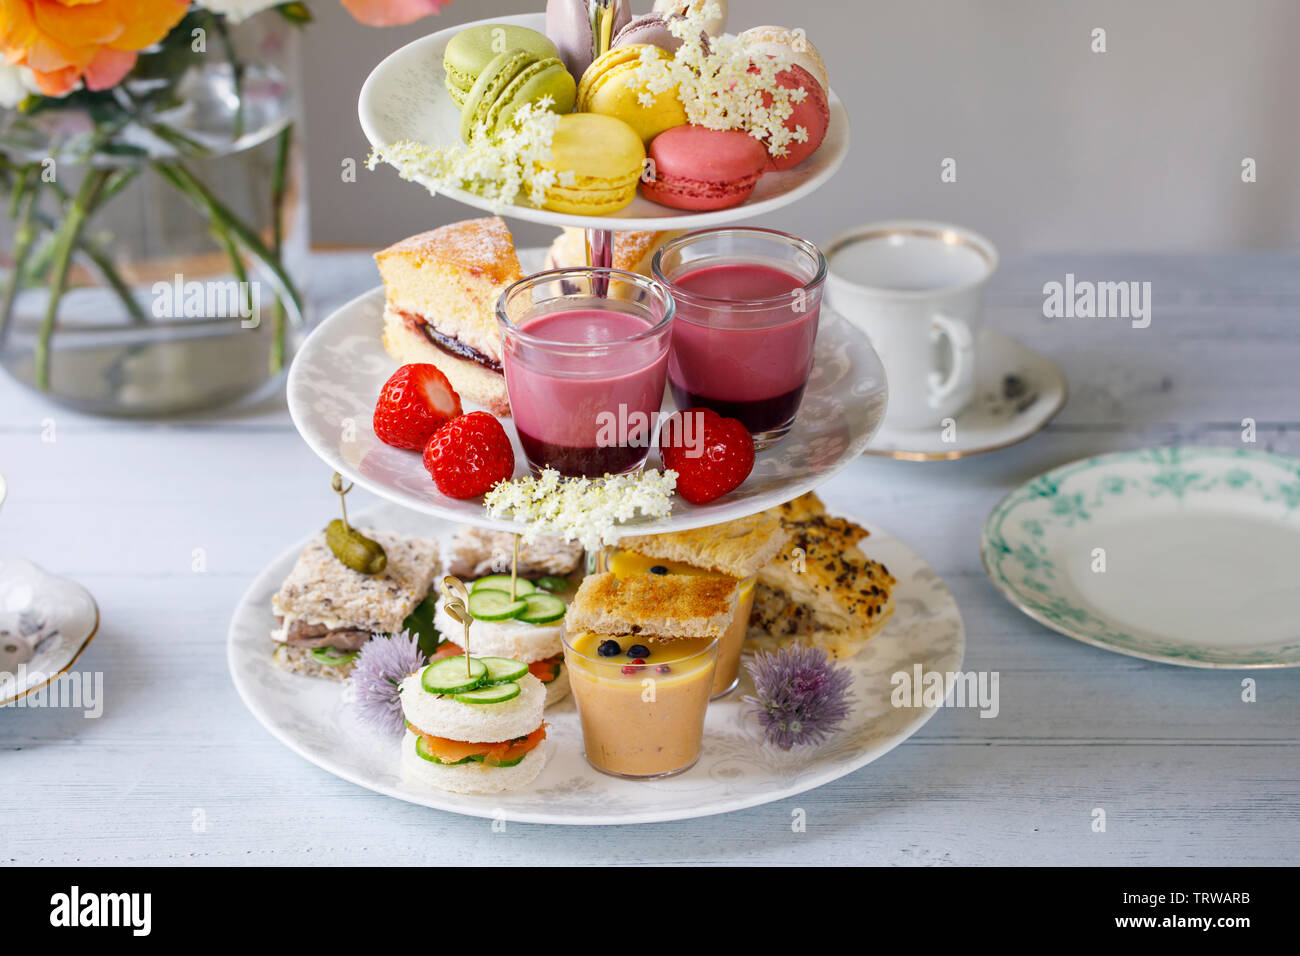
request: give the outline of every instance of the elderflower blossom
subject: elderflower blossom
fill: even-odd
[[[572,173],[558,173],[542,167],[551,157],[551,144],[561,117],[551,109],[553,102],[549,96],[525,105],[514,112],[513,125],[491,139],[480,125],[472,131],[469,143],[445,147],[435,147],[411,141],[402,141],[372,150],[366,165],[371,171],[382,161],[391,164],[403,179],[420,183],[433,194],[448,188],[458,188],[477,193],[490,200],[492,211],[497,212],[514,203],[521,193],[531,205],[542,206],[549,188],[572,178]]]
[[[672,58],[664,59],[654,47],[641,51],[636,75],[644,87],[637,100],[648,106],[655,95],[676,88],[690,124],[721,130],[740,129],[764,143],[772,156],[786,155],[788,143],[807,141],[808,133],[804,126],[786,127],[795,103],[801,102],[808,94],[801,88],[790,89],[779,85],[775,77],[792,64],[788,54],[754,57],[736,36],[709,37],[704,31],[706,21],[721,14],[715,0],[692,3],[683,15],[668,18],[667,28],[683,44]]]
[[[591,552],[617,540],[616,527],[637,517],[657,518],[667,516],[671,511],[677,476],[675,471],[646,470],[634,475],[610,476],[598,479],[576,478],[564,479],[555,469],[545,468],[538,477],[527,476],[500,483],[485,496],[484,504],[489,516],[499,518],[510,516],[526,525],[523,540],[530,543],[543,535],[556,535],[567,541],[577,541]]]

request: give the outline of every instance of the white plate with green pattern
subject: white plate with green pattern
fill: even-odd
[[[1218,669],[1300,666],[1300,459],[1242,449],[1206,447],[1169,447],[1115,453],[1074,462],[1045,473],[1010,493],[993,509],[984,526],[980,550],[992,583],[1019,609],[1041,623],[1080,641],[1130,656],[1179,665]]]

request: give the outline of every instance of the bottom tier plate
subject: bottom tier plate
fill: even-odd
[[[585,763],[577,717],[571,696],[546,711],[555,745],[553,757],[537,781],[523,790],[486,796],[462,795],[414,788],[399,777],[398,738],[380,737],[358,724],[344,701],[341,684],[286,673],[271,664],[269,633],[274,624],[269,601],[292,567],[306,541],[293,545],[263,570],[244,595],[233,616],[228,637],[228,663],[236,688],[252,714],[282,743],[317,766],[355,784],[404,801],[467,815],[521,822],[580,825],[632,824],[709,816],[780,800],[836,780],[879,758],[917,732],[935,712],[935,707],[897,708],[891,705],[891,675],[920,665],[926,672],[955,673],[964,662],[964,625],[953,596],[936,572],[902,542],[867,524],[872,535],[863,550],[886,565],[898,581],[893,619],[859,656],[845,663],[853,672],[855,705],[849,724],[824,745],[784,752],[763,743],[757,723],[740,697],[753,692],[744,668],[739,690],[709,706],[703,755],[694,768],[676,777],[646,782],[627,781],[600,774]],[[455,524],[383,504],[356,515],[357,523],[443,539],[453,533]]]

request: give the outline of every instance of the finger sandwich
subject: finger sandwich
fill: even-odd
[[[542,683],[530,674],[524,663],[503,658],[455,656],[437,660],[406,678],[398,688],[407,729],[401,745],[401,773],[407,781],[430,788],[460,793],[496,793],[527,786],[542,772],[551,752],[543,716],[546,693]]]
[[[546,694],[545,705],[549,706],[566,697],[570,690],[569,674],[563,663],[562,622],[565,611],[563,597],[541,590],[522,577],[515,581],[515,599],[509,598],[510,574],[500,574],[473,581],[468,610],[472,618],[469,628],[469,644],[474,654],[515,659],[528,665],[528,672],[543,683]],[[439,598],[434,620],[436,628],[447,641],[437,650],[438,657],[464,654],[465,627],[452,617],[447,608],[448,597],[445,593]],[[503,617],[519,599],[527,606],[513,616]],[[485,594],[490,594],[489,603],[497,610],[480,611],[480,602]]]
[[[351,673],[356,654],[373,634],[399,633],[405,620],[425,598],[439,566],[435,541],[367,528],[359,530],[382,546],[388,558],[384,571],[374,575],[363,574],[344,565],[327,546],[323,531],[308,544],[271,602],[278,626],[271,633],[274,663],[290,672],[342,681]]]
[[[444,546],[444,560],[447,572],[467,581],[493,573],[507,572],[511,566],[515,534],[462,525]],[[544,575],[566,576],[577,570],[585,552],[581,544],[566,542],[557,536],[543,535],[531,542],[520,542],[518,573],[528,578]]]

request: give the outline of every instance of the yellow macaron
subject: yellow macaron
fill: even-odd
[[[643,79],[637,74],[644,55],[657,59],[672,60],[672,55],[662,48],[646,44],[632,44],[610,50],[595,60],[582,76],[578,89],[577,110],[613,116],[627,123],[647,145],[660,132],[686,124],[688,120],[675,87],[654,95],[649,105],[642,103],[641,95],[648,92]]]
[[[562,115],[552,140],[550,159],[538,165],[558,173],[557,182],[547,190],[544,207],[561,213],[598,216],[614,212],[626,207],[636,195],[637,184],[644,165],[645,151],[641,139],[624,121],[601,114],[580,112]]]

